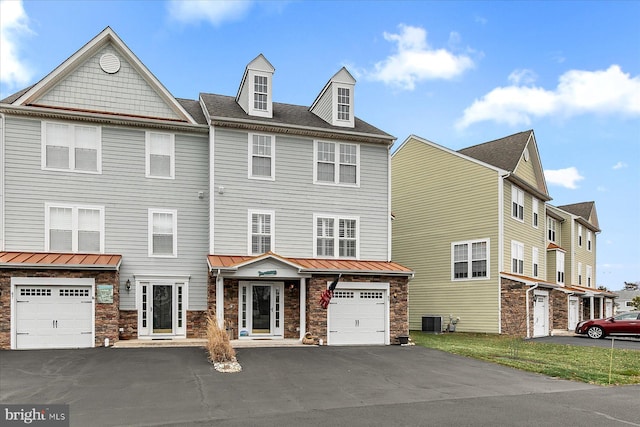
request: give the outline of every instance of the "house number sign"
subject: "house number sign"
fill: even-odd
[[[97,285],[97,303],[113,303],[113,285]]]

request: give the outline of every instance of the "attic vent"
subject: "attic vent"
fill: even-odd
[[[116,55],[109,53],[105,53],[107,54],[102,55],[100,59],[100,66],[103,71],[110,74],[113,74],[118,72],[120,68],[120,61]]]

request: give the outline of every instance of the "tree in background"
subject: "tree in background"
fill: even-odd
[[[632,304],[635,310],[640,310],[640,296],[635,296],[631,301]]]
[[[640,282],[624,282],[624,290],[632,291],[636,291],[640,290]]]

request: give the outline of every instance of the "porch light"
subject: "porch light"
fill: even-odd
[[[127,279],[125,286],[127,291],[130,291],[131,287],[131,284],[130,279]]]

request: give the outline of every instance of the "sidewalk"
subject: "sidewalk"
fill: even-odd
[[[111,347],[118,348],[138,348],[161,347],[204,347],[206,344],[206,339],[187,338],[185,339],[144,339],[120,340],[114,343]],[[230,341],[233,348],[288,347],[318,347],[314,345],[303,345],[299,339],[274,339],[266,338],[264,339],[252,339],[232,340]]]

